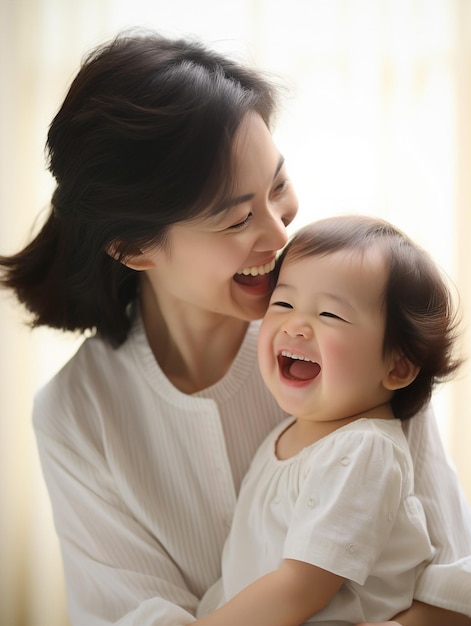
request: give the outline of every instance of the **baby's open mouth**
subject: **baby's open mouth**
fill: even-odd
[[[278,356],[278,361],[280,370],[283,376],[287,379],[295,381],[306,381],[315,379],[321,371],[320,365],[317,363],[301,355],[283,350]]]

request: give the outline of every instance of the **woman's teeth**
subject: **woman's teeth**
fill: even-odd
[[[264,265],[245,268],[241,271],[236,273],[238,274],[248,276],[248,275],[255,276],[260,275],[264,275],[270,272],[274,269],[276,260],[274,258],[271,262]]]

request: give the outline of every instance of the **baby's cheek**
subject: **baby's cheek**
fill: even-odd
[[[258,340],[258,358],[259,368],[263,378],[266,380],[267,377],[273,374],[277,364],[271,346],[271,342],[267,332],[263,333],[261,329]]]
[[[349,347],[344,340],[334,337],[329,337],[324,340],[323,345],[323,361],[340,361],[351,357],[351,353],[357,352]]]
[[[334,338],[329,338],[324,344],[322,357],[324,373],[328,373],[336,377],[347,377],[349,381],[358,371],[362,369],[362,354],[360,348],[346,345],[344,341]]]

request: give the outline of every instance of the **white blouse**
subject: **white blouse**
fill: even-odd
[[[187,395],[174,388],[160,369],[147,342],[142,322],[138,317],[126,342],[116,350],[97,337],[86,340],[72,360],[36,395],[33,418],[42,465],[52,504],[63,557],[70,620],[74,626],[97,626],[108,624],[151,626],[182,626],[192,622],[200,597],[219,576],[222,548],[229,528],[240,483],[260,442],[284,417],[262,382],[257,366],[256,341],[259,323],[252,323],[230,371],[215,385],[195,395]],[[415,598],[471,615],[469,596],[471,573],[467,557],[471,554],[471,513],[444,454],[433,416],[429,410],[405,424],[415,467],[416,491],[424,506],[433,543],[437,547],[436,562],[444,565],[428,567],[419,582]]]

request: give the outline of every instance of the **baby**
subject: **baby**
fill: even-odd
[[[281,407],[292,416],[271,433],[257,452],[241,488],[230,534],[224,548],[221,580],[210,589],[200,604],[198,626],[297,626],[306,622],[343,626],[364,622],[387,620],[412,604],[416,579],[433,555],[422,506],[414,492],[413,464],[400,421],[413,417],[429,400],[434,384],[449,377],[460,363],[452,354],[457,322],[448,289],[435,264],[425,252],[391,224],[364,216],[345,216],[323,220],[304,227],[293,237],[280,258],[276,283],[259,335],[259,363],[264,380]]]

